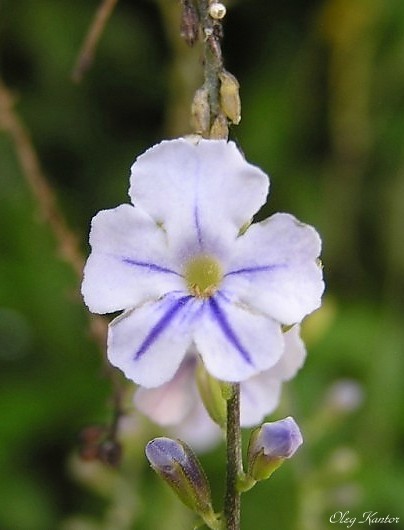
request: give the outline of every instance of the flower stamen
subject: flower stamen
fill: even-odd
[[[222,280],[223,276],[222,268],[221,267],[217,260],[207,255],[199,255],[188,262],[185,267],[184,274],[188,289],[192,295],[198,298],[209,298],[216,292]]]

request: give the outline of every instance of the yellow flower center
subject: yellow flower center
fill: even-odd
[[[199,255],[188,262],[185,267],[184,274],[188,289],[189,289],[192,295],[202,298],[207,298],[213,295],[218,288],[223,277],[221,266],[215,259],[207,255]]]

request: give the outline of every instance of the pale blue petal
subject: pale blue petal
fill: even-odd
[[[94,217],[90,234],[90,242],[92,250],[85,267],[82,288],[84,299],[90,310],[97,313],[106,313],[133,307],[149,299],[155,299],[171,291],[183,289],[185,284],[179,270],[171,256],[167,246],[165,233],[150,217],[140,210],[126,204],[110,210],[101,211]]]
[[[240,386],[240,421],[242,427],[251,427],[257,425],[263,421],[266,416],[275,410],[279,403],[282,382],[271,374],[272,370],[270,369],[262,373],[242,382]]]
[[[161,223],[166,231],[170,243],[184,258],[197,252],[208,252],[223,258],[227,253],[228,247],[237,235],[242,225],[247,222],[265,201],[268,191],[268,178],[260,169],[246,162],[234,143],[221,140],[201,140],[196,144],[184,139],[161,142],[139,157],[132,167],[130,194],[133,203],[148,212],[156,222]]]
[[[218,292],[215,296],[205,301],[203,307],[203,311],[195,328],[195,343],[209,372],[219,379],[227,381],[242,381],[274,365],[278,360],[283,350],[283,338],[279,324],[266,316],[252,311],[246,306],[234,305],[223,295]]]
[[[301,321],[303,317],[319,307],[324,287],[321,267],[317,260],[321,247],[321,241],[316,231],[310,226],[302,224],[289,214],[276,214],[265,221],[252,225],[243,236],[239,237],[234,246],[234,251],[229,259],[228,267],[222,286],[224,291],[233,293],[235,299],[252,307],[285,324],[292,324]]]
[[[198,301],[185,294],[171,294],[159,300],[148,302],[119,316],[110,324],[108,339],[108,357],[111,363],[121,369],[126,377],[147,388],[158,386],[168,381],[174,376],[192,341],[193,326],[199,308]]]

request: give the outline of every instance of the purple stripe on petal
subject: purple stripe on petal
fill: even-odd
[[[197,236],[198,242],[201,248],[203,247],[203,237],[201,228],[200,224],[199,213],[198,205],[196,204],[195,203],[194,212],[194,220],[197,233]]]
[[[130,265],[136,266],[147,269],[150,271],[157,272],[167,273],[172,274],[179,276],[181,276],[180,274],[175,271],[172,270],[152,263],[137,261],[130,258],[122,257],[122,261]]]
[[[214,317],[220,328],[223,333],[227,339],[232,345],[241,355],[248,364],[253,365],[253,363],[250,355],[241,343],[240,340],[231,326],[224,311],[217,302],[213,296],[209,300],[209,305]]]
[[[193,296],[185,296],[176,300],[171,304],[169,308],[157,322],[148,334],[134,356],[134,360],[138,360],[152,345],[167,327],[175,316],[187,303]]]
[[[275,264],[273,265],[267,265],[251,267],[247,267],[232,271],[229,272],[225,274],[225,278],[227,276],[239,274],[253,274],[263,272],[269,272],[286,267],[286,264]]]

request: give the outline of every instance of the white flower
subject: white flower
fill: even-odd
[[[317,262],[321,244],[319,236],[312,227],[302,224],[289,214],[277,214],[240,232],[265,201],[268,190],[268,178],[260,169],[247,163],[233,143],[222,140],[201,140],[196,144],[184,139],[161,142],[141,155],[132,166],[130,195],[133,205],[123,204],[114,209],[101,211],[93,218],[90,239],[92,251],[85,268],[82,290],[86,304],[93,313],[104,313],[126,310],[109,325],[108,356],[111,363],[121,369],[128,378],[145,387],[159,386],[173,378],[190,345],[195,345],[210,373],[221,380],[242,381],[273,366],[279,359],[284,348],[281,324],[293,325],[318,307],[323,290],[322,272]]]
[[[197,363],[197,353],[190,350],[173,379],[157,388],[138,388],[135,393],[134,402],[137,408],[154,422],[162,426],[171,427],[171,433],[181,438],[198,450],[203,450],[211,447],[220,437],[220,429],[209,417],[200,399],[195,379],[195,371]],[[260,424],[266,416],[273,412],[278,406],[280,398],[282,383],[294,377],[303,364],[306,356],[306,350],[299,333],[301,327],[297,324],[284,334],[285,349],[279,361],[271,368],[242,382],[240,386],[240,422],[242,427],[250,427]]]

